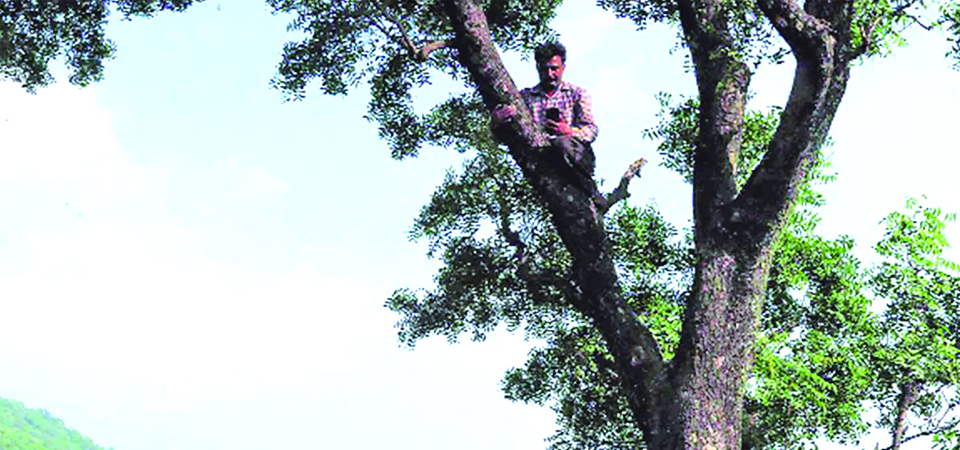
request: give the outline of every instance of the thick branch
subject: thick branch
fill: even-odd
[[[748,66],[741,61],[735,44],[728,30],[729,2],[718,0],[679,0],[678,5],[685,38],[691,53],[695,68],[700,101],[699,122],[699,133],[696,144],[693,173],[695,238],[698,243],[704,242],[706,234],[718,227],[720,220],[717,211],[736,197],[736,166],[742,142],[744,112],[751,75]]]
[[[828,9],[831,15],[816,17],[813,13],[800,9],[795,0],[759,0],[760,8],[794,50],[797,64],[793,85],[777,130],[770,142],[767,152],[734,203],[726,212],[729,227],[738,230],[738,241],[758,243],[772,239],[788,212],[800,187],[807,180],[807,172],[816,159],[844,93],[849,74],[849,57],[853,52],[850,43],[848,9],[835,6],[829,8],[817,2],[807,2],[807,10]]]
[[[484,12],[471,0],[445,0],[444,3],[455,29],[456,36],[454,44],[458,51],[461,64],[467,69],[476,85],[487,108],[492,109],[501,105],[513,105],[517,112],[515,119],[509,122],[502,128],[506,128],[504,135],[515,145],[510,145],[511,152],[519,151],[521,159],[533,149],[544,148],[548,146],[547,140],[535,122],[519,93],[513,80],[504,66],[492,42]]]
[[[720,19],[722,6],[719,0],[678,0],[677,2],[680,19],[685,38],[694,60],[700,59],[712,50],[718,47],[722,40],[721,34],[726,31],[725,27],[717,28],[717,24],[724,24]]]
[[[516,106],[516,120],[511,121],[498,132],[509,148],[512,156],[545,205],[563,243],[573,258],[572,273],[582,299],[572,305],[592,319],[603,336],[629,392],[629,403],[650,447],[657,448],[656,443],[662,441],[663,420],[657,413],[657,399],[664,375],[662,356],[652,335],[622,298],[616,272],[603,229],[593,218],[591,197],[571,182],[566,174],[569,169],[559,152],[545,150],[549,147],[540,128],[535,124],[512,79],[504,67],[492,42],[484,13],[473,0],[443,0],[456,34],[455,44],[460,62],[469,72],[486,106],[491,109],[504,104]]]
[[[602,215],[618,202],[629,197],[628,187],[631,180],[635,177],[639,177],[641,168],[648,162],[644,158],[640,158],[630,165],[623,175],[618,186],[610,193],[605,196],[605,204],[597,213]]]
[[[808,13],[794,0],[759,0],[758,5],[763,13],[778,32],[782,36],[798,59],[812,57],[822,44],[821,40],[829,28],[828,23]]]

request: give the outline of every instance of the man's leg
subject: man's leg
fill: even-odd
[[[556,139],[555,145],[560,148],[563,152],[564,159],[571,168],[576,182],[584,193],[590,197],[592,202],[591,208],[593,211],[596,204],[605,210],[606,206],[605,197],[600,193],[593,179],[593,175],[595,167],[595,156],[591,146],[582,142],[575,138],[568,136],[563,136]]]

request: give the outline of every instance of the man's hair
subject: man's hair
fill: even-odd
[[[559,42],[554,40],[552,41],[548,41],[541,44],[536,48],[534,55],[535,60],[538,65],[544,63],[555,56],[560,56],[561,61],[565,63],[566,55],[566,48]]]

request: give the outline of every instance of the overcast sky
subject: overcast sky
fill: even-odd
[[[531,344],[501,332],[484,342],[449,345],[442,339],[427,339],[413,351],[397,347],[394,316],[381,305],[396,287],[428,287],[438,263],[424,257],[425,246],[406,239],[412,220],[449,167],[460,165],[461,156],[446,149],[426,149],[418,159],[396,163],[364,116],[368,94],[362,89],[344,98],[325,97],[314,91],[303,102],[287,103],[268,84],[279,61],[287,18],[272,16],[260,0],[200,3],[183,14],[166,14],[151,20],[113,21],[106,32],[120,47],[102,82],[81,90],[62,82],[31,96],[12,83],[0,83],[0,274],[0,396],[50,411],[103,446],[118,450],[407,449],[537,449],[556,427],[550,410],[504,401],[498,383],[505,369],[522,364]],[[856,67],[833,128],[832,161],[840,180],[825,189],[824,234],[853,234],[865,260],[882,232],[877,222],[912,196],[924,195],[947,211],[960,211],[955,109],[960,103],[960,72],[950,70],[942,37],[915,34],[911,45],[893,56]],[[694,93],[693,75],[684,72],[681,54],[671,54],[675,31],[656,27],[643,32],[586,2],[567,2],[554,25],[570,50],[565,78],[590,90],[601,132],[596,147],[599,176],[613,181],[639,155],[653,160],[632,188],[634,205],[656,201],[668,218],[683,226],[690,218],[690,190],[676,175],[656,166],[655,142],[638,140],[640,130],[656,125],[656,92]],[[792,65],[763,69],[754,80],[754,107],[783,104],[789,89]],[[507,64],[519,86],[534,85],[537,77],[531,63],[511,54]],[[422,111],[454,87],[440,81],[419,94]]]

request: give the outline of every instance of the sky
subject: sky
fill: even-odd
[[[429,286],[439,263],[425,257],[426,244],[407,239],[412,221],[448,168],[460,166],[463,157],[447,149],[427,148],[416,159],[394,162],[372,123],[363,120],[368,96],[362,87],[345,97],[326,97],[314,88],[302,102],[287,102],[270,86],[287,34],[287,17],[272,15],[260,0],[200,3],[185,13],[110,23],[106,33],[118,46],[117,57],[106,64],[105,80],[83,89],[68,85],[63,69],[55,69],[59,82],[31,96],[14,83],[0,82],[0,302],[4,316],[0,332],[0,396],[48,410],[101,445],[119,450],[404,449],[536,449],[556,428],[550,409],[505,401],[499,383],[505,369],[522,365],[532,344],[502,331],[479,343],[426,339],[412,351],[397,344],[394,316],[382,304],[395,288]],[[906,198],[927,195],[931,205],[960,213],[955,107],[960,104],[960,72],[949,69],[941,36],[912,33],[909,46],[856,67],[832,129],[831,161],[840,178],[824,188],[823,235],[853,235],[858,255],[869,262],[872,244],[882,236],[881,217],[904,206]],[[570,51],[565,78],[590,90],[601,132],[595,147],[599,177],[614,181],[637,156],[652,160],[632,186],[631,204],[657,203],[667,218],[683,226],[690,218],[690,189],[676,175],[657,166],[656,142],[639,139],[640,131],[657,124],[656,92],[692,95],[695,85],[679,51],[671,52],[676,32],[655,26],[643,32],[587,2],[566,2],[554,24]],[[753,80],[753,107],[782,104],[789,92],[792,64],[761,69]],[[532,62],[506,54],[507,66],[520,87],[537,83]],[[457,87],[439,80],[417,94],[421,112]],[[960,243],[955,225],[947,234]]]

